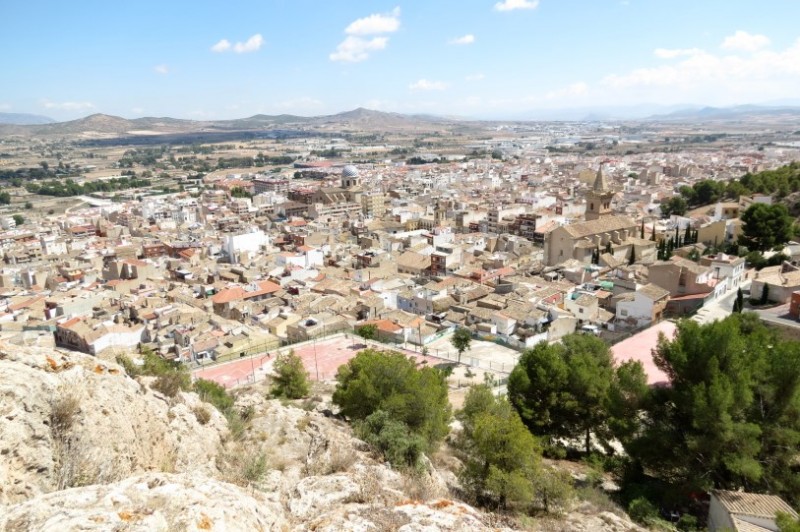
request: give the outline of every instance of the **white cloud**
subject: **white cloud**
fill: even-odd
[[[742,30],[738,30],[732,35],[726,37],[721,44],[721,48],[726,50],[750,52],[755,52],[769,46],[770,42],[769,38],[763,35],[751,34]]]
[[[237,42],[233,48],[235,53],[246,53],[256,51],[260,49],[263,44],[263,38],[261,34],[255,34],[249,38],[245,43]]]
[[[169,73],[169,68],[166,64],[155,65],[154,70],[155,72],[160,74],[165,75]]]
[[[368,35],[390,33],[397,31],[400,25],[400,8],[396,6],[390,14],[372,14],[366,17],[358,19],[353,22],[345,28],[345,33],[349,35]]]
[[[658,48],[654,50],[654,56],[664,59],[672,59],[677,57],[697,55],[703,53],[703,51],[699,49],[695,48],[681,49],[672,49]]]
[[[256,51],[260,49],[264,42],[264,40],[261,34],[255,34],[243,42],[232,43],[226,39],[222,39],[211,47],[211,51],[219,53],[231,51],[237,53],[247,53]]]
[[[13,107],[9,104],[5,103],[0,103],[0,111],[7,111],[11,109]]]
[[[334,61],[355,62],[363,61],[369,57],[369,52],[384,49],[389,39],[385,37],[375,37],[369,40],[358,37],[348,36],[345,40],[338,45],[336,51],[329,55],[330,60]]]
[[[421,79],[409,85],[409,89],[413,91],[426,91],[437,90],[439,91],[447,89],[447,84],[441,81],[432,81],[425,79]]]
[[[140,115],[144,113],[144,109],[141,107],[133,107],[132,109],[131,107],[131,112],[135,114]]]
[[[47,109],[53,109],[71,111],[79,111],[92,109],[96,106],[90,102],[74,102],[70,101],[64,102],[53,102],[48,100],[44,100],[41,105]]]
[[[230,50],[232,45],[227,39],[222,39],[211,47],[211,51],[218,52],[222,52]]]
[[[690,49],[692,53],[674,54],[660,53],[661,58],[673,58],[677,60],[657,66],[638,68],[625,73],[607,75],[601,83],[617,99],[660,99],[666,102],[677,102],[694,101],[711,105],[727,105],[739,103],[755,103],[782,98],[795,97],[800,86],[800,39],[784,50],[754,49],[752,44],[745,46],[740,38],[737,44],[742,53],[721,53]],[[759,47],[765,41],[750,39]]]
[[[330,61],[359,62],[369,58],[370,52],[384,49],[388,42],[388,37],[383,36],[368,38],[360,37],[366,35],[392,33],[398,30],[400,25],[400,8],[396,7],[390,14],[373,14],[354,21],[345,29],[346,37],[329,56]]]
[[[465,78],[466,81],[479,81],[485,79],[485,75],[482,73],[474,73],[476,74],[467,75]]]
[[[539,4],[539,0],[504,0],[501,2],[499,2],[494,5],[494,9],[498,11],[508,11],[520,9],[536,9]]]
[[[466,35],[452,39],[447,43],[453,45],[466,45],[471,44],[475,42],[475,36],[472,34],[466,34]]]

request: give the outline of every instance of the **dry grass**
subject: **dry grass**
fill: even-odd
[[[51,401],[50,406],[50,427],[53,437],[57,439],[62,439],[66,437],[74,424],[80,411],[80,398],[74,392],[61,391],[58,396]]]
[[[413,500],[424,501],[444,495],[438,487],[432,477],[426,473],[411,473],[403,475],[402,488],[403,493],[409,498]]]
[[[202,425],[206,425],[210,421],[211,417],[211,413],[207,407],[200,405],[193,408],[193,412],[198,422]]]

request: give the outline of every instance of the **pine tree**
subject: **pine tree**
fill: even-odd
[[[644,220],[642,220],[641,225],[640,238],[643,239],[645,238],[645,225]]]
[[[633,265],[636,261],[635,247],[632,244],[631,248],[629,260],[628,265]]]

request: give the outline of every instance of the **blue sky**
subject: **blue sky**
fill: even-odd
[[[257,113],[314,115],[335,113],[361,106],[389,111],[484,117],[524,115],[529,110],[647,104],[681,104],[722,105],[800,101],[800,2],[793,0],[547,0],[373,1],[317,0],[203,1],[37,1],[1,0],[0,111],[44,114],[57,119],[70,119],[98,112],[130,117],[161,116],[201,119],[246,117]]]

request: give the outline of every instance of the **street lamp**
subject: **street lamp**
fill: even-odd
[[[319,374],[317,358],[316,343],[316,335],[312,335],[312,341],[314,357],[315,367],[316,379],[318,383],[319,381]]]

